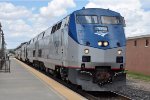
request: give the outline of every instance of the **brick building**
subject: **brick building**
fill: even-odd
[[[138,36],[130,38],[127,39],[126,55],[126,66],[127,70],[134,72],[136,72],[141,73],[146,75],[150,75],[150,35],[144,35],[142,36]]]

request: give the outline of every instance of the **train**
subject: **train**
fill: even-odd
[[[73,12],[44,31],[39,34],[35,37],[28,41],[23,43],[15,49],[16,58],[25,62],[31,64],[35,67],[45,71],[54,75],[55,76],[60,78],[65,81],[68,81],[73,84],[80,86],[83,90],[88,91],[112,91],[116,87],[123,86],[126,82],[125,59],[126,38],[125,37],[124,27],[126,27],[124,17],[122,17],[120,13],[113,11],[109,9],[95,8],[83,8]]]

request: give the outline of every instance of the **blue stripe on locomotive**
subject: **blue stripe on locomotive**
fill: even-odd
[[[104,16],[117,16],[121,17],[122,16],[118,13],[107,9],[93,8],[88,8],[90,9],[86,9],[78,10],[74,12],[70,15],[69,30],[69,36],[75,41],[79,44],[84,45],[86,45],[86,42],[90,42],[90,46],[95,48],[104,49],[109,49],[118,47],[117,44],[119,41],[121,47],[126,45],[126,41],[124,31],[123,25],[122,24],[114,25],[104,25],[100,23],[96,24],[76,24],[76,15],[97,15],[99,17],[103,15]],[[95,26],[104,26],[108,27],[108,34],[104,36],[102,36],[95,34],[94,29]],[[109,46],[106,47],[98,46],[98,41],[107,41],[109,42]],[[79,30],[82,30],[80,36],[79,35]]]

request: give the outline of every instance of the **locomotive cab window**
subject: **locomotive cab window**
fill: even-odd
[[[125,21],[124,17],[121,17],[120,19],[121,23],[123,26],[124,27],[126,27]]]
[[[120,24],[120,22],[119,17],[115,17],[107,16],[101,16],[101,20],[102,24]]]
[[[80,24],[94,24],[98,23],[98,17],[95,15],[90,16],[88,15],[89,16],[83,15],[77,15],[76,18],[77,23]]]

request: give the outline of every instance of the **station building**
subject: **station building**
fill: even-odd
[[[150,75],[150,35],[141,35],[143,36],[139,36],[128,38],[127,40],[126,55],[126,69],[132,72],[135,72],[147,75]]]

